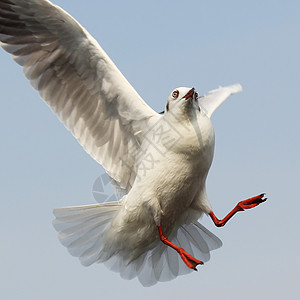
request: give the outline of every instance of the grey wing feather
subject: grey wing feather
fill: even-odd
[[[26,0],[1,0],[0,5],[0,36],[1,46],[12,55],[16,62],[23,66],[25,75],[30,81],[33,87],[38,90],[41,96],[89,154],[104,167],[107,172],[118,184],[123,189],[129,190],[135,177],[134,163],[138,152],[141,135],[134,134],[144,130],[159,117],[142,99],[124,77],[95,40],[79,23],[63,10],[48,1]]]

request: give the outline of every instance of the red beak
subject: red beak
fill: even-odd
[[[193,88],[190,90],[189,91],[183,98],[187,99],[192,98],[194,94],[194,90],[196,89]]]

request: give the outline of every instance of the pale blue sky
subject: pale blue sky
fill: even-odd
[[[101,265],[85,268],[60,245],[51,223],[53,218],[52,211],[55,207],[93,203],[92,186],[96,178],[103,172],[100,166],[89,157],[33,90],[23,75],[20,67],[12,61],[7,53],[0,51],[0,79],[2,112],[0,120],[1,152],[0,253],[0,299],[145,299],[208,299],[212,300],[295,299],[299,296],[300,258],[299,223],[300,199],[299,184],[300,150],[299,127],[300,107],[299,85],[300,77],[300,1],[191,1],[92,1],[56,0],[55,2],[69,12],[94,36],[139,93],[155,110],[161,111],[171,90],[178,86],[195,87],[200,94],[222,85],[240,82],[244,88],[243,93],[233,96],[220,107],[213,117],[216,134],[216,148],[214,162],[208,178],[208,196],[217,216],[222,217],[241,199],[265,192],[270,200],[256,209],[239,214],[223,228],[216,228],[206,216],[202,223],[221,238],[224,244],[222,248],[212,252],[211,260],[196,272],[150,288],[143,288],[137,280],[125,281]]]

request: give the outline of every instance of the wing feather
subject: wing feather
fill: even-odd
[[[136,132],[145,130],[151,123],[156,121],[160,116],[151,109],[142,99],[124,77],[95,40],[80,24],[62,9],[45,0],[38,1],[34,0],[23,1],[19,0],[3,0],[0,4],[0,39],[3,49],[12,54],[16,62],[23,66],[25,75],[30,81],[33,87],[38,90],[41,96],[89,154],[106,169],[107,173],[116,181],[120,188],[129,190],[135,177],[134,165],[141,135],[135,135]],[[125,160],[128,168],[122,168]]]
[[[214,90],[209,91],[207,94],[199,99],[199,104],[202,109],[204,109],[205,112],[208,117],[211,117],[215,110],[231,95],[242,91],[242,86],[239,84],[235,84],[230,86],[220,87]]]

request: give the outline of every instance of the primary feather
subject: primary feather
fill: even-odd
[[[128,82],[92,36],[74,19],[62,9],[47,1],[0,0],[0,34],[1,46],[7,51],[12,54],[14,59],[24,68],[24,72],[34,88],[38,90],[41,96],[89,154],[104,167],[108,174],[123,188],[130,189],[135,176],[134,171],[134,155],[139,143],[138,137],[135,133],[146,129],[152,120],[161,117],[147,105]]]

